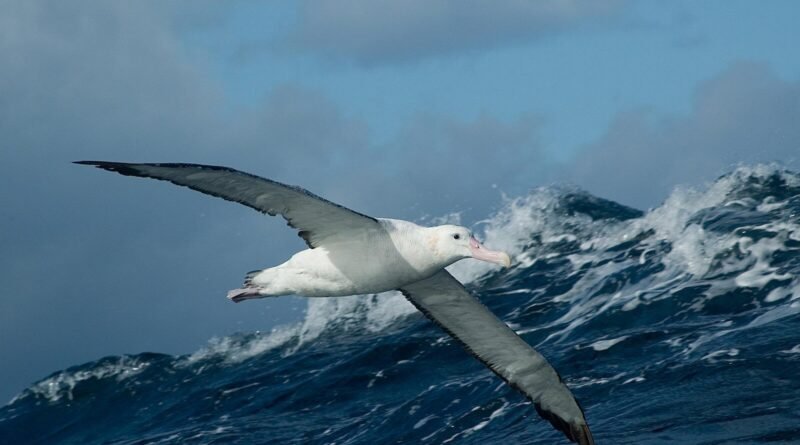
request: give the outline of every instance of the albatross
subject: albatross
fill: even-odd
[[[581,407],[549,362],[469,293],[444,267],[469,257],[510,267],[511,260],[506,253],[490,250],[482,245],[467,228],[453,225],[423,227],[408,221],[371,217],[326,200],[300,187],[287,185],[227,167],[193,164],[78,161],[77,164],[89,165],[128,176],[158,179],[241,204],[272,216],[281,215],[309,246],[278,266],[247,273],[243,287],[228,292],[228,298],[235,302],[258,298],[291,295],[326,297],[370,294],[398,290],[421,312],[455,339],[471,354],[507,383],[532,401],[538,413],[573,442],[583,445],[592,445],[594,441]]]

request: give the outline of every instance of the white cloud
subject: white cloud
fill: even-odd
[[[298,14],[298,28],[290,39],[295,46],[332,59],[351,60],[364,65],[404,62],[437,55],[491,48],[506,44],[524,43],[557,33],[569,28],[614,17],[622,11],[625,0],[546,0],[540,1],[508,0],[502,1],[480,0],[457,1],[453,0],[409,0],[400,2],[385,0],[325,0],[301,2]]]
[[[800,82],[781,79],[765,65],[741,62],[730,67],[717,76],[701,84],[696,90],[692,110],[687,116],[667,115],[650,110],[633,110],[619,114],[603,137],[598,141],[585,147],[581,156],[567,168],[566,176],[595,194],[642,207],[656,205],[677,184],[694,184],[712,179],[731,170],[737,163],[780,162],[786,165],[794,165],[800,152]]]

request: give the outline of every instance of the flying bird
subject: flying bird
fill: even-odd
[[[207,194],[243,204],[263,213],[282,216],[309,246],[278,266],[248,273],[242,288],[231,290],[227,297],[235,302],[257,298],[287,295],[326,297],[367,294],[398,290],[420,311],[460,343],[470,353],[511,386],[531,400],[539,414],[574,442],[584,445],[595,444],[582,409],[553,367],[534,349],[469,293],[444,267],[469,257],[510,267],[510,258],[506,253],[489,250],[480,243],[467,228],[453,225],[423,227],[408,221],[370,217],[324,199],[300,187],[291,186],[226,167],[191,164],[145,164],[93,161],[80,161],[76,164],[90,165],[125,175],[163,180]]]

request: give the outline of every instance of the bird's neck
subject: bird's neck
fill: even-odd
[[[430,275],[454,262],[443,257],[439,251],[435,234],[432,228],[423,227],[407,221],[397,220],[389,220],[391,225],[389,232],[395,246],[400,254],[413,268],[421,273]]]

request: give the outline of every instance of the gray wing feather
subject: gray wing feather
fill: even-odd
[[[163,180],[217,197],[237,202],[272,216],[279,214],[284,217],[289,225],[299,230],[299,234],[311,248],[319,246],[329,237],[350,230],[363,230],[378,227],[379,223],[375,219],[326,200],[300,187],[287,185],[226,167],[192,164],[141,164],[95,161],[80,161],[76,164],[90,165],[125,175]]]
[[[532,401],[540,415],[564,433],[569,439],[582,445],[595,444],[580,406],[555,370],[544,357],[531,347],[511,329],[491,312],[479,301],[470,295],[462,285],[448,271],[443,270],[432,277],[403,287],[401,291],[412,304],[461,343],[470,353],[487,366],[510,385],[520,391]]]

